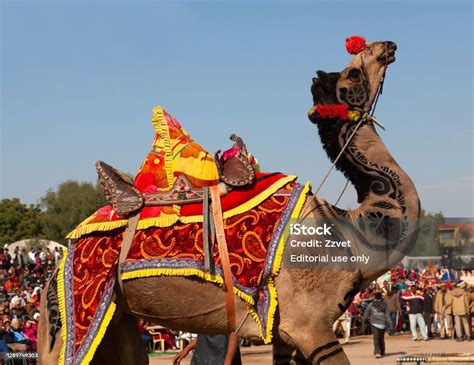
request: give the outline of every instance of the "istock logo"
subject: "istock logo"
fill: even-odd
[[[325,223],[321,226],[313,227],[315,226],[307,226],[303,224],[297,223],[290,225],[290,234],[295,235],[332,235],[331,230],[332,226],[334,225],[328,225]]]

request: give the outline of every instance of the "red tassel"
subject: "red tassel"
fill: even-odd
[[[356,55],[361,52],[363,51],[367,48],[366,41],[363,37],[359,36],[351,36],[353,37],[346,38],[346,48],[349,54]]]

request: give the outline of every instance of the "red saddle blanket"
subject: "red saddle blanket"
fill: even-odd
[[[277,304],[276,292],[273,281],[279,270],[289,219],[299,214],[309,188],[296,183],[296,177],[279,174],[259,174],[256,183],[250,187],[233,191],[222,198],[225,231],[236,294],[249,305],[250,314],[260,328],[262,340],[270,342],[274,315]],[[61,352],[61,364],[85,364],[89,363],[106,330],[116,307],[112,299],[123,232],[127,221],[116,216],[110,207],[104,207],[71,232],[70,237],[79,239],[70,248],[60,267],[58,275],[58,293],[63,330],[64,345]],[[162,211],[155,211],[152,207],[143,209],[137,231],[127,258],[123,265],[122,280],[158,275],[195,276],[218,285],[223,285],[223,277],[219,254],[216,247],[213,255],[214,271],[206,272],[204,268],[202,236],[202,204],[181,206],[179,213],[169,214],[163,220]]]

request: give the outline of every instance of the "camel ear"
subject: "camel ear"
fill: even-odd
[[[313,79],[313,83],[311,89],[314,104],[337,104],[336,88],[337,82],[340,76],[340,73],[336,72],[329,73],[319,70],[316,73],[317,77]]]
[[[325,71],[319,70],[317,72],[316,70],[317,77],[325,84],[327,84],[329,81],[329,75]]]

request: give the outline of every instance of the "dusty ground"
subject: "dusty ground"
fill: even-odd
[[[352,365],[367,365],[371,364],[384,365],[395,365],[397,358],[405,355],[419,353],[462,352],[474,352],[474,342],[457,342],[450,340],[433,340],[426,342],[420,341],[416,342],[412,341],[410,335],[406,334],[392,337],[386,337],[386,343],[387,355],[381,359],[374,359],[373,354],[372,337],[368,336],[361,336],[352,339],[351,343],[343,345]],[[242,361],[244,365],[271,365],[272,361],[271,346],[256,346],[242,349]],[[150,365],[171,365],[174,355],[170,354],[150,357]],[[184,365],[189,365],[191,354],[186,360],[181,363]]]

